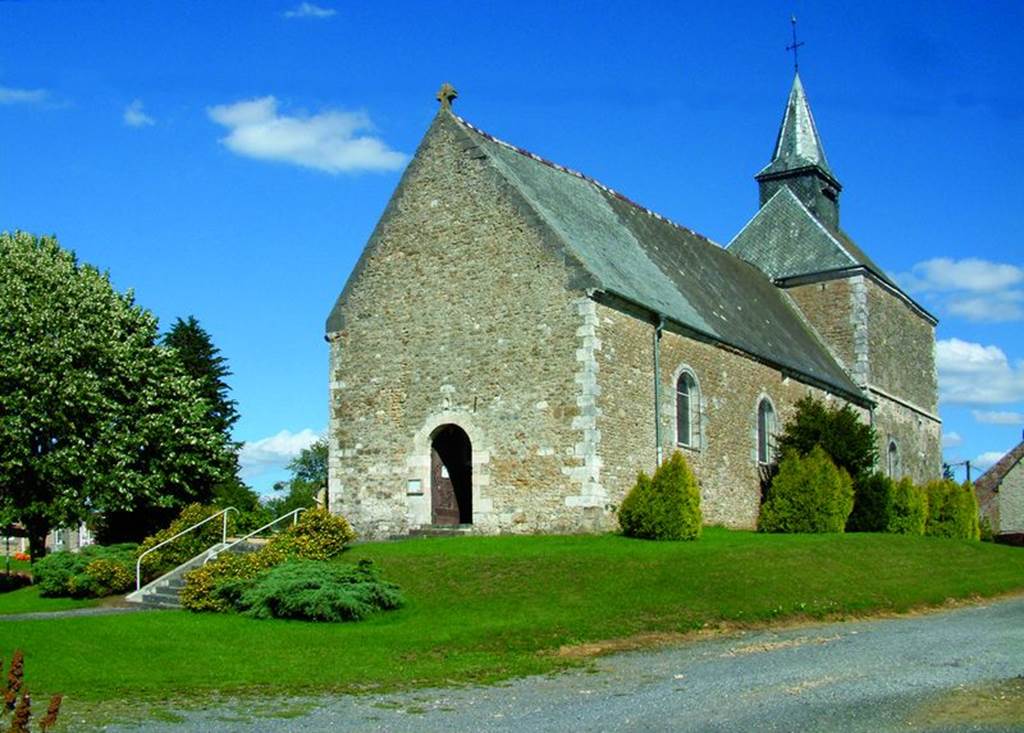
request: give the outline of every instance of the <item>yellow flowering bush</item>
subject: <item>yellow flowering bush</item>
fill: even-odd
[[[230,604],[214,592],[219,585],[240,580],[249,580],[290,559],[315,560],[327,560],[341,553],[357,536],[343,517],[332,515],[324,509],[312,509],[301,514],[298,522],[274,537],[261,549],[250,552],[226,552],[207,564],[188,573],[180,597],[183,606],[194,611],[212,611],[223,612],[231,610]]]

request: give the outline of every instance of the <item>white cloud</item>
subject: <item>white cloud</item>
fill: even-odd
[[[142,127],[154,125],[156,120],[144,112],[143,103],[140,99],[135,99],[126,107],[123,113],[123,120],[126,125],[132,127]]]
[[[294,8],[284,12],[284,17],[289,18],[325,18],[333,16],[337,13],[335,9],[321,7],[309,2],[303,2]]]
[[[998,322],[1024,319],[1024,267],[974,258],[959,260],[948,258],[933,258],[914,265],[911,272],[900,275],[899,279],[912,293],[929,295],[945,310],[952,315],[976,322]]]
[[[248,479],[274,469],[283,468],[304,449],[308,447],[321,436],[309,427],[296,433],[284,430],[272,436],[244,443],[239,454],[242,477]]]
[[[0,86],[0,104],[6,105],[13,104],[40,104],[48,100],[48,91],[40,89],[21,89],[3,86]]]
[[[1001,459],[1005,455],[1007,451],[989,451],[981,454],[972,461],[972,468],[980,472],[985,471]],[[980,473],[974,475],[976,478]]]
[[[1008,411],[990,411],[972,410],[973,418],[978,422],[987,424],[1008,425],[1024,425],[1024,413]]]
[[[942,434],[942,448],[951,448],[956,447],[962,444],[963,440],[959,433],[952,432]]]
[[[943,402],[955,404],[998,404],[1024,400],[1024,362],[1010,363],[1005,353],[997,346],[980,344],[952,338],[936,341],[936,359],[939,375],[940,398]]]
[[[207,111],[211,119],[229,130],[228,135],[220,141],[232,151],[241,156],[294,164],[331,173],[394,170],[405,164],[407,158],[405,154],[389,149],[383,141],[366,133],[374,129],[366,113],[329,110],[313,115],[300,114],[289,116],[279,114],[277,100],[272,95],[260,98],[211,107]]]

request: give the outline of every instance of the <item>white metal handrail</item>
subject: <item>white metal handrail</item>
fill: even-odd
[[[293,526],[298,523],[298,515],[307,509],[304,507],[300,507],[277,518],[257,529],[227,545],[218,552],[217,555],[229,551],[234,547],[258,534],[264,530],[269,528],[283,520],[291,517]],[[204,560],[204,564],[215,558],[211,557]]]
[[[239,512],[235,507],[228,507],[193,525],[180,532],[142,553],[137,560],[136,585],[136,591],[141,590],[141,566],[143,558],[149,554],[178,538],[190,532],[220,516],[223,518],[221,544],[226,543],[228,513],[232,511]]]

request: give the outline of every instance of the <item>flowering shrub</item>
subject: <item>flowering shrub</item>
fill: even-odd
[[[99,597],[125,592],[133,587],[135,579],[135,562],[137,554],[137,546],[133,544],[110,545],[112,546],[91,545],[83,548],[77,553],[63,551],[51,553],[35,562],[32,575],[42,597]]]
[[[220,541],[222,537],[222,519],[208,521],[200,528],[181,537],[146,556],[143,560],[142,570],[145,580],[151,580],[160,576],[201,553]],[[139,555],[205,519],[220,511],[218,507],[192,504],[185,507],[179,516],[168,527],[145,539],[139,546]]]
[[[297,523],[274,537],[261,549],[251,552],[230,552],[221,554],[218,558],[185,575],[185,585],[180,594],[182,605],[194,611],[232,611],[232,604],[216,594],[217,587],[228,582],[253,580],[262,573],[290,559],[307,560],[327,560],[341,553],[347,544],[355,539],[355,533],[344,518],[332,515],[324,509],[314,509],[302,513]]]

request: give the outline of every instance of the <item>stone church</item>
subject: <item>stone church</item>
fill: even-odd
[[[706,523],[754,528],[760,505],[760,468],[774,459],[774,436],[805,394],[851,406],[877,429],[880,460],[889,474],[923,480],[939,476],[941,462],[933,317],[888,277],[839,226],[841,184],[826,158],[799,75],[795,77],[769,164],[756,175],[761,207],[726,248],[641,206],[595,180],[493,137],[453,113],[454,88],[442,86],[439,109],[326,321],[330,349],[329,496],[331,510],[345,515],[364,538],[395,535],[434,525],[457,525],[479,533],[600,531],[616,528],[615,510],[641,470],[651,472],[671,451],[682,450],[699,480]]]

